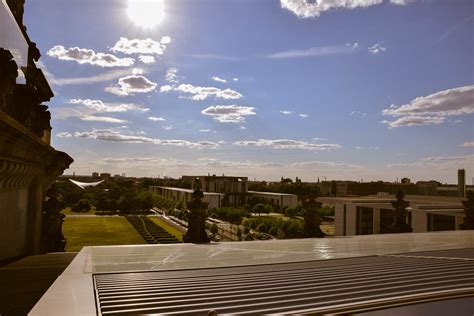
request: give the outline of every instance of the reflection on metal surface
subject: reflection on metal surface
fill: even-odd
[[[457,253],[472,260],[460,260],[452,259],[456,252],[450,252],[450,257],[444,257],[444,253],[431,252],[433,257],[428,258],[421,256],[378,256],[293,263],[219,268],[150,272],[99,274],[94,275],[100,314],[153,313],[171,315],[206,315],[209,310],[214,309],[220,314],[247,314],[252,315],[275,314],[347,313],[449,298],[470,296],[474,295],[474,251],[458,250]]]

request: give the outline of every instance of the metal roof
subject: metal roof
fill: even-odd
[[[287,314],[351,313],[442,299],[474,296],[474,248],[431,251],[341,259],[257,265],[250,266],[159,271],[93,274],[99,315],[120,314],[154,313],[168,315],[207,315],[210,310],[214,310],[220,315],[228,314],[237,315]]]

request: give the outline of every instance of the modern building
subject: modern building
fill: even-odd
[[[209,176],[183,176],[182,179],[191,183],[191,189],[194,190],[199,187],[204,192],[221,193],[225,195],[223,202],[226,205],[233,205],[237,206],[245,204],[247,200],[248,182],[248,177],[241,177],[208,175]]]
[[[192,198],[192,194],[195,190],[172,187],[154,186],[149,187],[150,192],[169,198],[176,201],[180,201],[189,202]],[[225,194],[220,193],[208,192],[204,192],[204,197],[203,201],[209,203],[208,207],[209,209],[214,208],[218,208],[222,206],[222,202],[224,198]]]
[[[274,205],[278,207],[296,207],[298,204],[298,200],[296,195],[292,194],[276,193],[270,192],[248,191],[248,193],[251,197],[256,198],[263,200],[268,204]]]
[[[160,194],[173,199],[178,200],[187,201],[191,200],[191,194],[195,189],[200,188],[204,193],[206,202],[210,203],[208,208],[227,206],[242,206],[249,202],[250,199],[255,198],[264,201],[277,207],[294,207],[298,205],[297,195],[271,192],[248,191],[248,177],[241,177],[209,175],[207,176],[183,176],[182,179],[192,184],[190,189],[185,189],[172,187],[150,186],[149,190],[154,193]]]
[[[324,203],[335,205],[335,236],[345,236],[388,233],[393,220],[393,208],[391,204],[396,198],[392,195],[387,196],[347,197],[325,197],[318,199]],[[438,197],[413,195],[409,195],[404,198],[410,203],[408,209],[408,223],[413,229],[413,233],[422,232],[452,230],[459,230],[459,225],[463,223],[465,215],[462,207],[461,198],[453,197]]]

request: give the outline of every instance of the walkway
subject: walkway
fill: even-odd
[[[175,237],[163,228],[152,221],[146,216],[138,215],[140,216],[125,216],[130,223],[145,241],[149,244],[154,244],[175,243],[181,242]]]

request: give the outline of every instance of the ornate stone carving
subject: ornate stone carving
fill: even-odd
[[[474,230],[474,192],[470,190],[467,196],[468,199],[463,201],[462,202],[465,214],[464,222],[459,227],[463,230]]]
[[[18,74],[17,70],[18,68],[16,63],[13,59],[13,55],[7,49],[0,48],[0,106],[0,110],[6,112],[7,103],[6,99],[13,91],[15,87],[16,83],[16,79]]]
[[[315,197],[308,197],[302,201],[302,205],[304,209],[304,237],[316,237],[320,238],[326,236],[320,229],[321,220],[319,216],[318,211],[321,207],[322,203],[317,201]]]
[[[58,194],[54,186],[46,192],[47,200],[43,204],[42,229],[41,247],[44,252],[63,252],[65,249],[66,241],[62,232],[62,224],[63,224],[65,215],[60,212],[65,205],[57,200]]]
[[[207,213],[208,203],[202,201],[204,195],[202,191],[198,187],[193,193],[192,197],[193,199],[187,203],[187,208],[191,211],[188,220],[188,230],[182,240],[186,243],[209,243],[210,240],[206,233],[205,226],[207,217]]]
[[[393,223],[391,229],[391,233],[401,233],[412,232],[412,228],[408,225],[407,220],[408,211],[405,209],[409,206],[409,202],[404,200],[404,196],[403,191],[399,190],[396,196],[397,200],[391,202],[394,209],[393,212]]]

